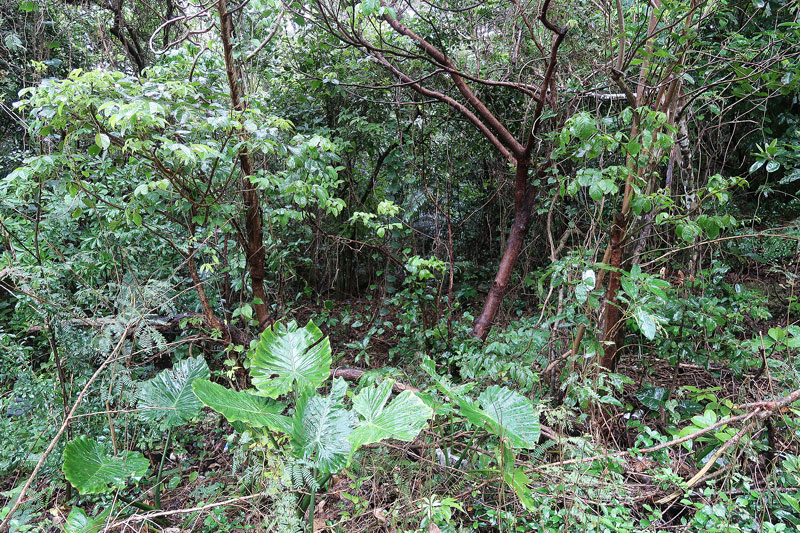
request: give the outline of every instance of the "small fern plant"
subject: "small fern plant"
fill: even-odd
[[[427,424],[433,410],[411,391],[403,391],[392,400],[392,382],[388,380],[363,389],[347,403],[348,384],[340,378],[330,381],[332,358],[330,342],[312,321],[302,328],[292,321],[286,324],[276,324],[264,331],[249,357],[250,372],[254,390],[237,391],[203,379],[193,380],[193,391],[202,403],[221,414],[231,423],[243,423],[255,433],[265,433],[272,438],[276,435],[286,435],[287,452],[295,459],[313,467],[315,486],[323,487],[330,477],[351,462],[354,455],[362,446],[388,439],[412,441]],[[301,511],[313,504],[314,490],[310,497],[301,502]],[[319,391],[324,388],[330,389],[326,396]]]

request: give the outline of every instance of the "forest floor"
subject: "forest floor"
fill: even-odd
[[[482,502],[483,514],[488,509],[516,512],[521,510],[514,497],[496,498],[501,480],[471,473],[468,467],[455,468],[442,461],[442,451],[453,443],[433,428],[420,435],[413,443],[386,443],[368,462],[333,476],[327,489],[318,496],[314,517],[315,531],[327,531],[326,523],[336,523],[339,531],[394,531],[389,523],[419,514],[418,505],[431,493],[446,494],[466,502]],[[637,394],[645,386],[671,392],[687,386],[714,396],[717,402],[735,405],[775,398],[773,383],[768,369],[753,368],[742,377],[722,366],[668,361],[647,350],[635,350],[630,346],[615,372],[629,378],[620,397],[622,408],[604,406],[582,422],[574,420],[556,429],[562,438],[588,436],[589,450],[597,454],[635,448],[637,432],[629,427],[629,419],[646,417],[647,412]],[[224,437],[234,432],[222,418],[209,416],[202,425],[191,428],[191,434],[175,440],[185,443],[186,449],[167,458],[165,478],[174,474],[184,481],[163,500],[165,511],[186,509],[210,495],[237,486],[248,466],[246,461],[231,452]],[[616,500],[642,512],[645,506],[670,494],[674,490],[651,472],[660,465],[648,457],[628,455],[621,462],[621,483],[607,484],[601,475],[587,473],[586,479],[592,478],[599,495],[597,502]],[[345,347],[359,341],[367,332],[371,323],[353,327],[352,323],[330,327],[331,343],[339,348],[334,366],[379,369],[399,364],[389,356],[394,333],[388,330],[384,337],[372,337],[369,349],[369,365],[359,358],[359,349]],[[375,304],[363,298],[330,302],[318,308],[304,307],[294,315],[299,322],[324,313],[330,316],[350,316],[367,320],[374,314]],[[749,474],[756,484],[763,483],[776,453],[789,452],[791,437],[774,433],[769,436],[775,450],[756,463],[749,462]],[[682,478],[690,479],[699,472],[692,450],[675,445],[669,449],[665,458]],[[226,508],[226,513],[238,514],[236,521],[239,525],[263,523],[266,512],[253,500],[243,499]],[[668,434],[668,414],[662,410],[657,416],[650,414],[648,423],[662,434]],[[545,467],[536,483],[545,491],[559,485],[557,474],[550,474]],[[691,510],[676,500],[667,506],[665,516],[674,519]],[[558,444],[546,450],[545,463],[557,463],[562,457]],[[729,282],[753,283],[754,276],[731,275]],[[479,517],[477,531],[493,531],[497,528]],[[225,518],[211,514],[198,514],[198,520],[218,520],[221,528]],[[751,324],[748,328],[766,331],[775,320]],[[404,368],[400,364],[399,372],[407,376],[419,376],[419,368]],[[734,470],[723,466],[708,478],[728,475]],[[566,506],[574,495],[566,490],[562,496]],[[476,511],[471,505],[464,508],[467,515]],[[771,431],[771,426],[766,425],[755,433]],[[381,321],[390,321],[395,317],[382,315]],[[187,465],[185,457],[197,458]],[[477,448],[478,453],[492,453]]]

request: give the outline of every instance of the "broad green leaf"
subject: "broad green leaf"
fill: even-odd
[[[684,240],[688,242],[692,242],[696,237],[700,235],[701,231],[699,227],[695,224],[690,222],[690,223],[679,224],[676,229],[676,233]]]
[[[109,506],[101,513],[94,517],[88,517],[85,511],[79,507],[74,505],[68,516],[64,525],[64,529],[65,533],[97,533],[103,530],[106,524],[107,519],[113,507]]]
[[[501,467],[504,482],[510,486],[525,508],[533,511],[536,507],[536,502],[532,496],[532,490],[528,487],[529,479],[521,469],[515,469],[513,448],[509,445],[508,439],[503,439],[497,451],[498,455],[498,462]]]
[[[656,323],[652,315],[650,315],[643,307],[637,307],[634,313],[634,317],[643,335],[649,340],[653,340],[655,337],[657,328]]]
[[[699,412],[703,411],[703,405],[695,401],[691,400],[684,399],[677,401],[676,409],[681,416],[684,419]]]
[[[473,403],[463,398],[456,398],[462,413],[472,424],[483,428],[487,431],[502,438],[508,438],[513,447],[530,449],[536,447],[540,433],[540,426],[537,414],[531,401],[517,392],[504,387],[490,386],[478,397],[479,408]]]
[[[151,422],[156,423],[164,430],[184,423],[197,415],[203,405],[192,390],[192,382],[197,379],[208,379],[210,375],[208,367],[204,359],[199,356],[181,361],[171,370],[165,370],[152,379],[144,383],[139,392],[139,408],[144,409],[141,414]]]
[[[786,337],[786,331],[777,327],[768,329],[768,336],[772,338],[772,339],[776,341],[780,341]]]
[[[353,398],[353,408],[363,419],[350,437],[352,453],[363,445],[391,438],[408,442],[414,439],[425,426],[433,413],[432,409],[413,393],[409,391],[403,391],[387,406],[388,400],[391,394],[392,380],[384,380],[379,386],[366,388]]]
[[[363,14],[368,16],[373,14],[377,12],[380,6],[379,0],[364,0],[361,5],[361,10]]]
[[[272,430],[291,434],[291,419],[279,413],[285,408],[285,404],[244,392],[236,391],[204,379],[198,379],[193,382],[193,390],[202,403],[221,414],[230,422],[242,421],[251,427],[266,427]]]
[[[95,135],[95,144],[102,149],[107,149],[110,145],[110,138],[105,134],[99,133]]]
[[[18,10],[25,12],[32,12],[37,10],[36,2],[29,0],[25,0],[20,3]]]
[[[691,418],[691,421],[696,425],[701,428],[707,427],[712,425],[717,422],[718,418],[716,413],[713,410],[707,409],[703,415],[697,415]]]
[[[531,449],[537,445],[540,433],[540,426],[538,416],[531,401],[517,392],[504,387],[492,386],[488,388],[479,396],[478,401],[480,407],[466,397],[456,388],[448,386],[445,382],[435,371],[435,364],[429,358],[425,358],[422,363],[421,368],[432,377],[441,391],[455,401],[459,406],[462,414],[473,424],[501,438],[509,438],[514,447]]]
[[[654,411],[658,411],[665,403],[669,395],[669,389],[664,387],[655,387],[651,385],[646,385],[636,392],[637,399],[647,408]]]
[[[571,129],[573,134],[581,140],[586,140],[588,139],[597,132],[597,126],[594,119],[586,113],[580,113],[574,117],[573,124]]]
[[[613,179],[607,178],[603,178],[591,184],[589,188],[589,192],[590,196],[593,200],[598,201],[606,194],[612,193],[616,191],[617,187]]]
[[[295,382],[299,391],[314,390],[330,375],[331,351],[329,339],[323,336],[318,327],[311,321],[303,328],[298,328],[296,322],[292,321],[285,325],[276,324],[264,331],[252,356],[250,371],[253,383],[259,392],[268,397],[275,398],[289,392]]]
[[[570,196],[574,196],[577,194],[580,189],[580,185],[577,181],[573,180],[568,183],[567,188],[567,192]]]
[[[762,167],[766,162],[765,160],[756,160],[750,167],[748,173],[752,173],[756,171]]]
[[[81,436],[69,442],[65,447],[63,456],[64,460],[62,469],[67,480],[82,494],[99,494],[108,492],[113,489],[123,487],[131,479],[139,479],[144,475],[149,465],[149,461],[138,452],[124,452],[117,456],[111,455],[105,446],[85,436]]]
[[[11,50],[18,49],[24,49],[24,45],[22,41],[16,33],[10,33],[4,38],[5,44],[7,49]]]
[[[582,186],[590,186],[602,179],[602,173],[599,169],[591,168],[584,168],[577,171],[577,179],[578,183]]]
[[[800,180],[800,168],[796,168],[788,172],[787,172],[785,176],[779,180],[778,184],[784,185],[795,181]]]
[[[303,394],[298,402],[293,419],[293,432],[292,437],[295,447],[295,455],[314,462],[320,471],[327,473],[337,472],[346,465],[350,447],[348,439],[353,432],[354,420],[352,413],[345,409],[342,404],[343,397],[347,387],[343,380],[337,379],[334,383],[331,393],[325,398],[312,392]]]

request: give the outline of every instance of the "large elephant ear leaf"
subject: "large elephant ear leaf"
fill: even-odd
[[[85,436],[81,436],[69,442],[65,447],[63,456],[64,460],[62,469],[67,480],[82,494],[99,494],[108,492],[116,488],[124,487],[130,479],[138,480],[145,474],[150,462],[138,452],[124,452],[115,456],[109,453],[107,447]]]
[[[531,401],[517,392],[504,387],[490,386],[479,396],[477,404],[466,396],[467,389],[460,387],[453,387],[437,374],[432,360],[424,359],[421,367],[433,378],[436,386],[459,406],[460,411],[470,423],[484,429],[488,432],[509,441],[512,447],[531,449],[537,445],[541,429],[538,417]]]
[[[251,427],[266,427],[274,431],[279,431],[285,433],[291,433],[292,424],[291,419],[280,414],[285,409],[285,404],[273,400],[247,393],[233,390],[204,379],[198,379],[193,382],[193,390],[202,403],[221,414],[230,422],[243,422]]]
[[[348,440],[353,431],[354,419],[352,413],[344,408],[342,402],[347,386],[343,380],[337,378],[334,382],[330,395],[324,397],[311,393],[304,394],[297,403],[293,421],[293,433],[292,438],[297,456],[313,461],[321,472],[332,473],[339,471],[346,465],[350,447]]]
[[[64,524],[64,533],[98,533],[104,529],[109,515],[114,507],[108,507],[98,515],[93,517],[89,517],[84,510],[74,505]]]
[[[250,370],[253,384],[260,393],[273,399],[289,392],[295,383],[298,391],[315,390],[328,378],[332,361],[330,342],[311,320],[304,328],[300,328],[292,321],[285,325],[276,324],[265,330],[256,346],[252,357]]]
[[[152,379],[144,383],[139,392],[139,407],[142,411],[142,416],[148,420],[159,425],[160,429],[167,429],[184,423],[197,416],[203,405],[192,390],[192,383],[197,379],[208,379],[210,374],[207,364],[202,357],[183,359],[171,370],[165,370]]]
[[[478,397],[479,409],[472,403],[464,405],[463,401],[458,402],[462,412],[471,423],[483,427],[489,432],[502,438],[508,438],[513,447],[530,449],[535,448],[538,442],[541,430],[539,420],[533,404],[530,400],[517,392],[505,387],[490,386]]]
[[[427,424],[433,412],[420,398],[410,391],[403,391],[394,400],[386,405],[391,394],[392,380],[385,380],[379,386],[366,388],[353,398],[353,408],[363,419],[350,437],[351,454],[364,445],[390,438],[409,442],[414,439]]]

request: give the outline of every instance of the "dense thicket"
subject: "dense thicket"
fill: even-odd
[[[118,0],[100,1],[0,0],[0,367],[2,527],[15,531],[86,531],[170,528],[204,531],[401,531],[791,531],[800,527],[800,401],[798,269],[800,265],[800,29],[796,2],[679,0],[419,2]]]

